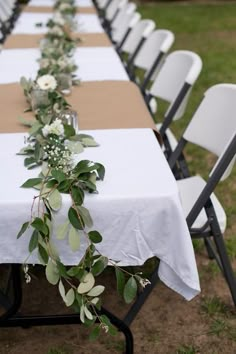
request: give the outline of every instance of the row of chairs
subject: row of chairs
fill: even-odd
[[[234,164],[236,156],[236,84],[220,84],[213,86],[206,91],[202,100],[179,141],[175,137],[169,128],[173,120],[181,118],[185,112],[192,88],[200,74],[202,67],[202,60],[196,53],[185,50],[181,50],[168,53],[174,41],[174,35],[171,31],[164,29],[156,29],[154,21],[141,19],[141,15],[136,10],[136,4],[125,0],[94,0],[104,26],[122,60],[131,80],[137,83],[148,107],[154,118],[158,106],[156,100],[162,99],[170,104],[164,115],[162,123],[156,124],[164,143],[164,152],[171,168],[176,178],[185,215],[192,238],[203,238],[210,259],[215,259],[221,270],[228,284],[235,307],[236,305],[236,279],[227,252],[223,237],[226,227],[226,215],[223,207],[214,193],[217,184],[229,176]],[[207,182],[199,175],[191,176],[184,154],[184,149],[188,143],[192,143],[209,151],[217,156],[216,162],[209,174]],[[144,74],[142,81],[136,71],[143,70]]]
[[[11,31],[18,16],[19,12],[19,8],[18,4],[16,0],[0,0],[0,43],[3,43],[6,37]]]

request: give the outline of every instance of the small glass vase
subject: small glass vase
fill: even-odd
[[[33,110],[36,110],[42,106],[47,106],[50,102],[48,98],[48,93],[46,90],[34,89],[31,93],[31,105]]]

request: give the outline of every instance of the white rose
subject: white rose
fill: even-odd
[[[57,82],[53,75],[43,75],[37,79],[37,83],[40,89],[43,90],[55,90],[57,86]]]
[[[56,35],[60,37],[62,37],[64,34],[62,29],[58,26],[55,26],[49,29],[49,34]]]
[[[64,134],[64,127],[60,119],[56,118],[56,120],[52,123],[49,125],[45,125],[43,129],[42,130],[43,135],[46,137],[50,134],[54,134],[59,136],[63,136]]]
[[[61,14],[58,12],[57,11],[53,17],[53,22],[61,26],[64,26],[65,25],[65,21]]]

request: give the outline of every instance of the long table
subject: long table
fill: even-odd
[[[101,246],[101,252],[114,259],[119,261],[122,266],[143,264],[149,257],[156,256],[161,260],[159,266],[152,274],[152,284],[141,293],[122,323],[129,325],[156,283],[159,276],[165,284],[189,300],[198,294],[200,289],[195,259],[191,240],[184,216],[176,183],[154,134],[155,126],[137,86],[130,82],[125,72],[114,77],[115,69],[108,66],[115,62],[103,54],[110,52],[120,68],[121,62],[99,24],[93,27],[97,32],[86,33],[92,36],[99,35],[97,41],[106,38],[106,46],[97,45],[95,36],[89,45],[77,50],[77,61],[81,60],[82,49],[90,52],[93,68],[89,80],[82,80],[81,85],[72,89],[72,93],[67,98],[73,109],[78,112],[79,128],[94,136],[100,145],[95,148],[86,149],[78,158],[102,162],[107,167],[106,179],[98,185],[99,195],[86,195],[85,204],[90,209],[94,222],[94,227],[103,233],[104,240]],[[38,10],[37,6],[52,5],[52,1],[34,0],[28,5],[37,7],[37,14],[28,7],[20,17],[13,33],[8,39],[0,56],[0,66],[5,65],[5,70],[13,70],[10,62],[22,55],[24,61],[18,73],[0,76],[0,104],[2,117],[0,121],[0,161],[5,167],[1,175],[0,193],[1,197],[0,232],[0,263],[18,264],[24,262],[27,252],[28,239],[26,235],[16,242],[16,235],[20,225],[28,218],[34,190],[26,190],[19,187],[26,179],[36,175],[36,170],[30,171],[24,168],[22,158],[14,154],[24,145],[24,137],[27,133],[25,129],[17,120],[18,115],[28,119],[32,119],[31,113],[23,113],[27,106],[18,82],[20,73],[35,75],[37,68],[35,61],[39,53],[36,48],[38,41],[44,32],[36,32],[32,24],[40,19],[46,21],[49,15],[49,8],[44,14]],[[62,260],[69,265],[78,263],[83,253],[84,244],[78,253],[72,253],[65,242],[56,242]],[[55,223],[64,219],[69,201],[64,195],[62,208],[56,216]],[[85,29],[91,27],[91,17],[97,14],[81,14],[85,22]],[[86,68],[79,62],[78,76],[85,78]],[[78,6],[90,7],[89,0],[78,0]],[[38,263],[37,255],[32,255],[29,263]],[[100,56],[93,56],[94,52],[100,51]],[[28,19],[25,28],[23,19]],[[101,76],[96,76],[97,71]]]

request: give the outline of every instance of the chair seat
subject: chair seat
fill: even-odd
[[[168,128],[166,131],[166,136],[170,144],[171,150],[174,151],[178,143],[177,139],[176,138],[170,129]],[[156,124],[157,129],[160,130],[162,124],[161,123],[157,123],[159,124]]]
[[[199,176],[194,176],[188,178],[177,181],[180,194],[180,197],[185,216],[186,218],[189,213],[198,197],[205,186],[206,182]],[[224,210],[222,206],[214,193],[211,196],[211,198],[217,217],[222,234],[223,234],[226,228],[226,215]],[[200,228],[206,223],[207,219],[206,215],[205,210],[202,210],[196,220],[192,226],[194,228]]]

